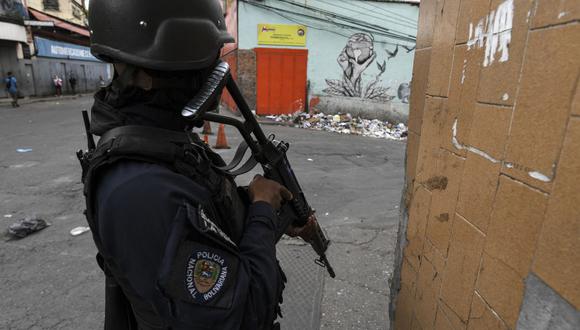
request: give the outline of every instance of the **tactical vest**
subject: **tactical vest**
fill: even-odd
[[[87,204],[86,215],[90,226],[96,228],[98,217],[94,208],[94,195],[96,186],[94,180],[103,169],[117,162],[131,160],[162,165],[175,172],[185,176],[208,190],[210,194],[209,200],[197,202],[203,205],[205,210],[214,215],[218,225],[237,245],[242,235],[249,202],[243,189],[238,189],[232,176],[219,169],[226,165],[221,157],[210,149],[196,134],[172,131],[152,127],[136,126],[122,126],[109,131],[102,136],[95,150],[90,151],[82,156],[81,164],[83,169],[82,177],[84,185],[84,192]],[[98,246],[101,240],[97,238]]]
[[[249,200],[244,190],[236,187],[233,176],[223,169],[226,165],[222,158],[201,141],[196,134],[172,131],[152,127],[136,126],[122,126],[110,130],[103,135],[94,150],[90,150],[86,153],[79,152],[78,156],[82,167],[82,177],[86,202],[85,214],[98,250],[102,251],[102,243],[98,229],[99,216],[96,205],[96,182],[104,169],[120,161],[137,161],[162,165],[207,189],[210,198],[197,201],[204,211],[210,213],[215,223],[235,244],[239,243],[243,233]],[[112,313],[130,312],[131,308],[118,285],[124,286],[123,283],[117,283],[111,274],[120,274],[114,268],[114,262],[97,255],[98,262],[107,275],[107,293],[106,322],[115,322],[114,329],[131,328],[136,325],[118,325],[118,317],[112,316],[117,321],[109,321]],[[118,290],[109,290],[116,285]],[[112,302],[109,296],[116,297]]]

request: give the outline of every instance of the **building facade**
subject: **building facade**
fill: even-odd
[[[19,9],[11,11],[11,17],[16,17],[19,12],[19,19],[12,21],[12,28],[20,32],[18,40],[3,41],[0,45],[0,72],[3,76],[10,71],[17,77],[20,96],[45,96],[56,94],[53,80],[56,74],[63,80],[63,93],[72,93],[72,87],[68,80],[73,76],[76,80],[75,93],[91,92],[97,89],[101,79],[108,81],[112,78],[112,70],[111,66],[96,59],[90,54],[89,41],[90,34],[87,28],[86,11],[82,9],[83,4],[73,0],[35,1],[22,2],[18,0],[5,0],[2,4],[10,2],[17,4],[12,7]],[[7,96],[2,89],[0,96]],[[0,33],[4,34],[6,30],[2,29]]]
[[[364,1],[348,0],[337,2],[326,0],[266,0],[262,1],[240,0],[238,5],[239,26],[238,79],[246,96],[258,114],[270,114],[291,113],[315,108],[326,113],[349,113],[366,117],[406,121],[408,116],[408,105],[418,12],[417,1]]]
[[[27,7],[43,12],[68,22],[86,27],[88,24],[86,13],[85,1],[65,0],[27,0]]]
[[[422,1],[413,77],[406,165],[406,190],[395,275],[391,287],[391,307],[395,329],[580,329],[580,88],[578,84],[580,68],[580,13],[578,1],[527,0],[476,1],[466,0]]]
[[[28,17],[27,12],[23,4],[20,0],[7,0],[0,2],[0,66],[2,77],[5,77],[7,72],[12,71],[17,67],[18,59],[17,54],[22,52],[22,44],[26,44],[27,40],[27,32],[23,21]],[[6,97],[8,96],[4,89],[5,88],[1,88],[0,93],[0,97]]]

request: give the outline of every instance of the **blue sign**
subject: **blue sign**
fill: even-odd
[[[72,59],[77,60],[96,61],[100,61],[92,55],[89,47],[81,46],[68,43],[51,40],[39,37],[34,37],[37,51],[37,56],[46,57]]]

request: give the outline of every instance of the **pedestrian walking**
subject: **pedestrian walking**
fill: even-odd
[[[8,72],[6,77],[5,80],[5,89],[12,99],[11,103],[13,107],[19,107],[18,100],[18,94],[17,81],[15,77],[13,76],[12,72]]]
[[[75,95],[76,93],[76,86],[77,80],[73,72],[71,70],[68,81],[71,88],[72,94]]]
[[[53,79],[53,83],[55,87],[55,92],[57,93],[54,95],[59,97],[62,96],[62,88],[63,80],[57,75],[55,75]]]

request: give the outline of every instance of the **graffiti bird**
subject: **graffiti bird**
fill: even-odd
[[[384,50],[387,52],[388,56],[387,60],[389,60],[394,57],[396,57],[397,54],[399,49],[399,45],[397,43],[395,50],[393,51],[392,52],[387,49]]]
[[[386,61],[382,61],[384,62],[382,64],[378,62],[376,63],[378,68],[381,73],[384,73],[386,69]]]
[[[409,53],[414,50],[415,50],[416,46],[410,47],[402,45],[402,46],[407,52],[408,53]]]

